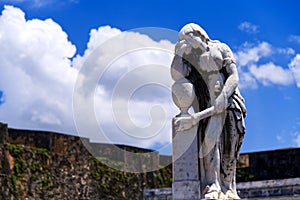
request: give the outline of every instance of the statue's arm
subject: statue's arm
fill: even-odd
[[[228,100],[238,86],[238,81],[239,81],[237,68],[235,62],[235,60],[231,51],[227,45],[224,45],[224,51],[222,52],[224,61],[224,67],[228,76],[225,82],[221,92],[219,96],[217,98],[215,102],[215,108],[217,112],[218,113],[222,112],[226,109],[228,102]]]
[[[239,81],[237,69],[235,63],[232,63],[227,66],[226,65],[226,70],[228,74],[228,77],[226,81],[222,90],[221,94],[225,96],[227,100],[230,96],[231,96],[238,86],[238,81]]]
[[[189,75],[190,69],[183,61],[183,54],[189,54],[191,51],[191,47],[183,41],[178,41],[175,47],[175,53],[171,66],[171,76],[174,81],[176,81],[186,77]]]
[[[172,62],[171,67],[171,76],[174,81],[180,80],[181,79],[187,76],[188,74],[188,70],[187,65],[186,67],[182,61],[182,57],[176,54],[175,55]]]

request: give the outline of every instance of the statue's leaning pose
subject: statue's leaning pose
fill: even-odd
[[[193,102],[192,106],[194,111],[192,115],[179,115],[175,117],[174,122],[175,130],[180,132],[191,128],[194,126],[198,126],[200,170],[202,198],[209,199],[240,199],[237,193],[236,186],[236,165],[245,131],[244,118],[246,114],[246,110],[243,97],[240,94],[238,88],[238,74],[236,66],[236,62],[232,52],[226,44],[210,39],[205,31],[197,24],[191,23],[184,26],[179,33],[179,40],[176,45],[175,50],[175,55],[172,63],[171,70],[172,78],[176,81],[183,78],[189,80],[193,85],[194,92],[196,97]]]

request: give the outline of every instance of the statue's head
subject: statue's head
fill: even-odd
[[[186,45],[190,45],[193,48],[199,48],[203,51],[205,51],[207,48],[208,43],[210,40],[205,30],[198,25],[194,23],[188,23],[190,24],[185,25],[180,31],[178,36],[179,42]]]
[[[189,23],[182,28],[179,33],[179,40],[182,40],[186,38],[186,36],[191,35],[195,36],[196,37],[200,37],[207,41],[211,40],[210,39],[205,30],[197,24],[193,23]]]

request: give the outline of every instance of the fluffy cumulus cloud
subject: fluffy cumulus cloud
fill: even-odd
[[[293,83],[294,81],[292,73],[287,69],[283,69],[282,67],[278,66],[277,66],[273,63],[269,62],[271,63],[264,64],[258,67],[259,66],[252,65],[250,68],[250,73],[258,80],[264,85],[276,84],[279,85],[288,85]]]
[[[269,56],[272,52],[272,47],[269,43],[265,42],[262,42],[255,46],[254,46],[248,43],[243,44],[243,46],[236,54],[237,61],[239,66],[245,66],[259,61],[261,58]]]
[[[120,30],[105,26],[91,31],[90,39],[88,47],[83,56],[78,56],[73,60],[74,67],[80,69],[80,74],[83,79],[78,79],[74,95],[75,109],[75,119],[80,133],[88,133],[88,136],[98,141],[104,140],[108,140],[114,143],[123,143],[142,146],[150,146],[156,143],[164,144],[170,142],[171,130],[170,123],[168,123],[175,114],[176,110],[172,104],[170,97],[170,88],[172,81],[170,77],[169,68],[173,56],[172,52],[174,45],[167,41],[155,42],[148,36],[135,32],[120,32]],[[80,114],[90,110],[95,110],[95,117],[93,112],[86,113],[86,115]],[[86,118],[91,119],[86,123]],[[97,126],[100,126],[99,131]]]
[[[249,69],[250,66],[256,64],[262,58],[270,56],[272,52],[272,47],[269,43],[265,42],[262,42],[256,45],[251,44],[246,42],[242,46],[235,54],[236,59],[237,61],[237,65],[239,72],[240,79],[240,83],[239,84],[240,88],[247,88],[256,89],[258,86],[258,80],[253,75]]]
[[[8,123],[12,127],[49,130],[71,133],[76,133],[75,124],[72,111],[74,102],[80,102],[74,106],[81,113],[76,116],[76,123],[82,124],[79,135],[102,142],[104,138],[96,134],[99,126],[106,133],[105,138],[116,143],[123,143],[147,147],[157,144],[164,144],[170,142],[171,136],[170,118],[178,111],[171,102],[169,88],[172,81],[169,74],[168,68],[171,62],[174,45],[167,41],[157,42],[145,35],[133,32],[123,32],[117,29],[106,26],[91,30],[88,46],[83,56],[75,55],[77,49],[68,39],[68,35],[63,31],[60,25],[50,19],[42,20],[37,19],[27,20],[23,11],[14,7],[6,6],[0,17],[0,61],[1,65],[0,72],[0,90],[2,94],[0,108],[0,121]],[[95,120],[88,118],[95,115]]]
[[[44,20],[26,20],[22,10],[7,5],[0,16],[0,47],[1,51],[0,56],[0,61],[1,65],[0,72],[1,76],[0,81],[0,87],[3,92],[4,104],[1,105],[0,110],[1,121],[9,122],[13,126],[28,128],[40,128],[55,129],[63,125],[65,126],[65,130],[72,130],[72,123],[69,119],[73,115],[69,112],[71,109],[70,101],[71,103],[72,87],[76,79],[77,71],[69,66],[72,64],[70,58],[75,54],[76,48],[67,38],[67,34],[63,31],[59,25],[50,19]]]
[[[295,55],[295,50],[289,47],[285,48],[275,48],[270,44],[266,42],[261,42],[255,45],[246,42],[242,46],[235,54],[237,61],[237,65],[240,75],[240,88],[250,88],[254,89],[258,87],[259,83],[265,86],[272,85],[288,85],[296,83],[299,88],[300,86],[300,55],[298,54]],[[286,66],[281,66],[276,64],[276,56],[286,57],[290,57],[291,59],[290,63],[286,64]],[[268,62],[264,62],[264,60],[268,59]]]

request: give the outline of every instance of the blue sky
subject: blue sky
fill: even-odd
[[[82,64],[89,52],[96,46],[117,33],[132,29],[146,27],[159,27],[179,31],[184,24],[191,22],[199,23],[208,33],[212,39],[217,39],[228,44],[236,55],[240,78],[241,91],[246,100],[246,104],[248,111],[246,121],[246,133],[242,151],[248,152],[290,147],[300,147],[300,27],[299,2],[295,0],[287,1],[191,1],[187,2],[179,1],[98,1],[66,0],[62,2],[57,0],[0,0],[0,9],[8,11],[0,16],[0,62],[1,68],[0,79],[0,120],[14,127],[53,130],[68,132],[73,132],[72,115],[70,107],[64,101],[71,102],[71,98],[62,95],[72,95],[73,83],[77,73],[74,66]],[[141,144],[151,148],[160,148],[167,140],[160,142]],[[33,31],[39,27],[45,31],[49,27],[53,28],[51,33],[43,34]],[[48,65],[50,61],[61,68],[51,67],[47,68],[42,66]],[[134,145],[136,142],[120,141]],[[50,54],[50,58],[40,59]],[[6,4],[14,7],[4,8]],[[1,40],[1,34],[7,38]],[[113,140],[118,141],[117,134]],[[21,21],[23,12],[25,19]],[[19,18],[15,22],[12,18]],[[36,42],[33,38],[38,38]]]

